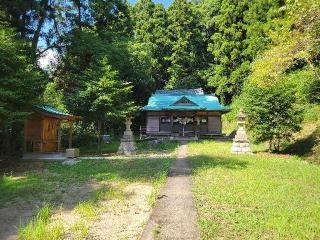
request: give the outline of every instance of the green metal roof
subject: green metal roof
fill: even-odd
[[[147,111],[172,110],[191,110],[224,111],[228,111],[228,108],[220,104],[218,99],[215,95],[209,94],[204,94],[203,89],[178,89],[174,90],[159,90],[154,94],[150,97],[148,104],[141,109]],[[176,102],[184,98],[190,100],[190,104],[180,104]]]
[[[37,104],[39,105],[35,105],[34,108],[39,111],[52,115],[54,115],[58,117],[66,118],[70,118],[74,117],[74,116],[67,113],[61,111],[49,105],[45,104]]]

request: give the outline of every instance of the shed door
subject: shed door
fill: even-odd
[[[159,132],[159,117],[157,116],[148,116],[147,121],[147,132]]]
[[[208,119],[208,129],[209,133],[216,134],[221,134],[222,132],[221,116],[209,116]]]
[[[46,152],[52,152],[57,151],[58,139],[58,127],[59,122],[57,119],[51,118],[45,118],[43,121],[43,151]]]

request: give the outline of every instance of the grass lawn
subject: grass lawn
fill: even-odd
[[[98,181],[106,181],[113,182],[117,181],[128,182],[132,182],[136,181],[143,182],[151,182],[161,179],[167,172],[174,158],[173,157],[163,158],[152,158],[145,157],[141,158],[131,158],[100,160],[84,160],[73,166],[65,166],[58,162],[51,163],[45,162],[41,165],[41,170],[32,170],[21,173],[17,177],[13,172],[13,176],[8,175],[3,175],[0,184],[0,207],[9,203],[9,201],[25,201],[37,199],[37,200],[51,202],[59,199],[61,194],[65,193],[69,187],[82,184],[93,180]]]
[[[136,148],[138,152],[171,152],[175,150],[178,146],[180,144],[176,141],[167,141],[159,142],[158,144],[154,144],[149,140],[137,140],[136,143]],[[80,152],[82,155],[86,155],[107,154],[113,154],[117,153],[120,144],[120,140],[118,139],[114,139],[109,143],[101,143],[101,148],[100,153],[97,149],[97,144],[93,144],[86,146],[84,146],[80,147]]]
[[[231,143],[215,142],[207,142],[190,143],[188,149],[193,169],[193,189],[196,205],[199,215],[198,221],[201,231],[202,239],[320,239],[320,166],[308,163],[297,157],[286,155],[278,155],[261,152],[253,155],[234,155],[230,153]]]
[[[157,144],[152,144],[152,142],[150,141],[137,141],[136,146],[138,151],[143,152],[171,152],[176,150],[179,145],[179,142],[177,141],[166,141],[160,142]]]
[[[142,188],[141,186],[153,189],[148,192],[146,205],[152,206],[157,198],[159,190],[166,178],[170,167],[174,159],[174,154],[164,156],[156,155],[141,157],[137,156],[133,158],[127,157],[102,160],[83,160],[79,163],[73,166],[66,166],[61,164],[61,162],[21,163],[24,166],[19,166],[15,165],[13,169],[27,169],[24,171],[14,171],[10,173],[8,167],[0,180],[0,209],[13,208],[16,206],[32,205],[34,209],[40,208],[29,222],[20,226],[18,231],[19,235],[19,239],[58,239],[63,238],[67,231],[68,236],[74,232],[77,234],[72,236],[77,239],[85,239],[89,233],[90,226],[106,211],[118,211],[115,216],[121,215],[117,209],[123,208],[130,209],[131,203],[125,202],[132,197],[132,193],[126,192],[126,188],[133,186]],[[51,218],[55,212],[59,211],[63,213],[65,208],[80,219],[67,229],[61,221],[57,221]],[[139,195],[141,190],[135,190],[134,194]],[[19,220],[12,227],[19,225]],[[65,199],[69,199],[67,204]]]
[[[120,140],[116,139],[114,139],[109,143],[101,143],[101,148],[99,153],[98,149],[97,144],[91,144],[87,146],[81,146],[80,149],[80,153],[85,155],[89,155],[94,154],[92,155],[99,154],[105,154],[116,153],[118,150],[120,144]]]

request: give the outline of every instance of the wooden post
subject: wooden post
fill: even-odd
[[[44,137],[44,120],[45,122],[44,118],[42,118],[41,123],[41,132],[40,147],[40,152],[43,152],[43,143],[44,139],[43,141]]]
[[[23,153],[27,152],[27,136],[28,138],[27,133],[27,129],[26,131],[27,127],[26,128],[27,124],[27,119],[24,123],[24,133],[23,138],[24,136],[23,140],[24,138],[23,147]]]
[[[208,122],[209,118],[209,115],[207,111],[207,118],[206,116],[207,120],[207,134],[209,134],[209,120]]]
[[[97,125],[98,132],[97,135],[98,140],[97,145],[98,143],[97,149],[98,147],[98,151],[100,154],[101,146],[101,135],[102,121],[100,120],[98,120]]]
[[[61,134],[62,136],[61,131],[61,121],[58,121],[58,144],[57,149],[59,153],[61,150]]]
[[[173,133],[173,118],[174,120],[173,115],[171,112],[170,116],[170,120],[171,130],[171,136],[175,135]]]
[[[69,122],[69,131],[68,142],[69,148],[72,148],[72,140],[73,126],[73,122],[71,119]]]
[[[197,137],[197,118],[196,120],[197,116],[196,111],[193,116],[193,124],[194,132],[194,136]]]

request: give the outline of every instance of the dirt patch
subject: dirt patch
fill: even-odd
[[[63,193],[61,200],[61,204],[63,205],[64,209],[69,209],[67,210],[73,209],[74,205],[78,203],[79,202],[87,200],[92,192],[98,189],[101,185],[100,183],[93,181],[80,186],[73,186],[68,189],[65,193]]]
[[[139,239],[143,230],[143,228],[149,217],[151,213],[151,208],[148,204],[148,198],[153,190],[152,186],[144,184],[133,184],[128,186],[123,190],[128,194],[129,198],[124,201],[123,203],[112,209],[102,214],[100,220],[95,222],[90,229],[89,235],[89,239],[101,240],[106,239]]]
[[[0,209],[0,239],[3,240],[13,240],[17,239],[17,230],[20,224],[25,224],[31,217],[35,208],[34,206],[30,205],[29,206],[25,206],[21,207],[22,206],[7,207]]]
[[[151,208],[148,203],[148,199],[153,189],[152,185],[144,184],[139,184],[135,183],[127,186],[122,190],[126,193],[126,198],[121,200],[117,199],[101,201],[99,202],[105,211],[92,221],[83,219],[73,209],[61,209],[54,215],[54,219],[62,222],[64,226],[66,234],[65,234],[64,239],[75,239],[77,238],[72,231],[75,225],[80,222],[85,222],[85,225],[89,227],[88,234],[85,239],[95,240],[116,239],[139,239],[142,233],[144,226],[148,220],[151,213]]]
[[[0,209],[0,240],[14,240],[18,238],[17,233],[18,227],[21,225],[25,225],[31,218],[38,208],[42,203],[36,200],[32,203],[28,204],[13,204],[15,205],[5,207]],[[63,219],[70,219],[65,223],[73,223],[69,220],[75,218],[69,213],[73,212],[71,211],[78,202],[84,201],[90,197],[91,192],[99,188],[100,184],[95,182],[91,182],[80,186],[73,186],[69,188],[66,192],[62,194],[62,198],[57,202],[57,206],[61,204],[63,211],[58,211],[58,214],[64,215]]]
[[[0,174],[2,175],[4,174],[16,176],[14,175],[20,175],[28,171],[42,171],[46,169],[44,162],[33,162],[19,161],[15,159],[10,161],[6,160],[0,160]]]

